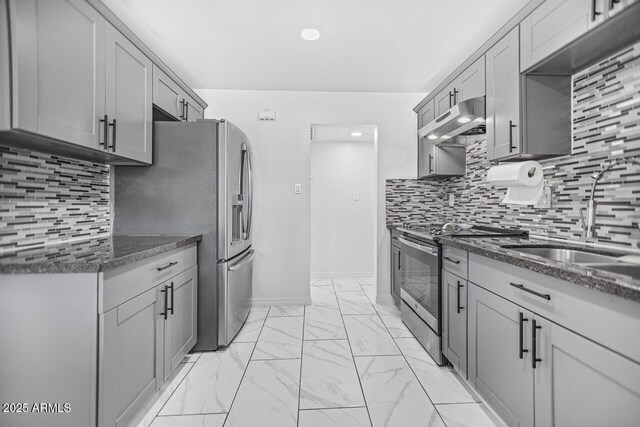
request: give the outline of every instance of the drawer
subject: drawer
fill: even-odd
[[[536,314],[640,363],[640,303],[620,298],[606,293],[491,259],[474,254],[469,254],[469,281]]]
[[[186,270],[197,264],[197,244],[192,244],[127,265],[101,274],[99,280],[99,313],[103,313],[148,290]]]
[[[447,271],[456,275],[464,279],[468,279],[468,252],[460,249],[444,246],[442,254],[442,268]]]

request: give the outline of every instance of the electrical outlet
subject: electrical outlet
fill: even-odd
[[[301,185],[300,183],[296,183],[294,186],[294,194],[301,194]]]
[[[353,195],[353,201],[357,202],[360,201],[360,193],[358,192],[354,192]]]
[[[454,196],[454,194],[450,194],[449,197],[449,207],[454,207],[455,194]]]

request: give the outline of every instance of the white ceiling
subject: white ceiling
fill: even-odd
[[[140,38],[192,87],[210,89],[399,92],[426,92],[436,85],[482,44],[525,4],[526,0],[185,0],[103,0]],[[316,28],[322,33],[321,38],[314,42],[304,41],[300,36],[301,29]]]

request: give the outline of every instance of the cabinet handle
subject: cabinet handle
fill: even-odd
[[[112,138],[112,145],[108,148],[111,148],[114,153],[116,150],[116,146],[117,136],[116,132],[117,130],[117,126],[116,119],[115,119],[108,125],[113,127]]]
[[[163,290],[159,291],[162,293],[164,293],[164,311],[160,313],[164,318],[166,320],[168,317],[168,310],[167,306],[168,306],[167,286],[165,286]]]
[[[599,0],[592,0],[592,17],[591,21],[595,21],[598,15],[601,15],[602,13],[597,11],[597,1]]]
[[[523,360],[523,354],[528,352],[528,350],[523,348],[524,334],[523,327],[524,329],[524,322],[528,322],[528,319],[524,318],[523,312],[519,312],[519,358]]]
[[[103,126],[103,141],[99,143],[100,146],[104,146],[105,149],[108,149],[108,129],[109,125],[108,120],[108,115],[104,115],[102,119],[99,120],[100,124],[101,122]]]
[[[451,91],[449,93],[449,108],[451,108],[453,106],[452,99],[454,95],[453,95]]]
[[[510,285],[517,288],[521,290],[532,294],[547,300],[551,300],[551,296],[548,294],[543,294],[533,290],[526,288],[524,285],[511,282],[510,281]]]
[[[428,165],[429,174],[433,173],[432,172],[432,159],[433,157],[430,153],[428,157],[429,158]]]
[[[540,327],[542,326],[538,326],[535,319],[532,322],[532,368],[536,370],[536,366],[537,362],[541,362],[542,360],[543,359],[537,357],[537,330],[542,328]]]
[[[615,9],[614,8],[617,3],[619,3],[620,0],[610,0],[609,5],[609,10]]]
[[[185,121],[188,121],[189,115],[189,104],[187,101],[185,104],[186,108]]]
[[[401,254],[399,251],[398,256],[398,270],[401,270]]]
[[[456,88],[454,88],[453,93],[453,104],[452,106],[457,104],[457,94],[459,93]]]
[[[515,123],[514,125],[511,119],[509,122],[509,153],[511,153],[516,147],[513,146],[513,128],[517,127],[516,126]]]
[[[180,102],[181,106],[181,110],[180,119],[183,120],[185,119],[185,104],[186,102],[183,98]]]
[[[171,292],[170,295],[170,307],[165,311],[169,311],[172,316],[174,313],[174,282],[170,282],[172,283],[168,286],[168,290],[169,288]]]
[[[171,262],[161,267],[157,267],[157,271],[162,271],[167,269],[173,266],[178,264],[178,262]]]
[[[460,264],[460,261],[459,260],[455,260],[445,256],[443,256],[443,260],[444,259],[457,265],[458,264]]]
[[[464,309],[465,308],[461,306],[461,288],[463,288],[464,287],[458,279],[457,284],[457,313],[459,314],[462,309]]]

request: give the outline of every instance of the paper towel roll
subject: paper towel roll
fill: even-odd
[[[507,194],[501,203],[524,205],[528,205],[535,204],[542,196],[544,189],[543,174],[541,165],[537,162],[533,161],[526,161],[524,162],[512,163],[495,166],[489,169],[487,176],[487,181],[498,187],[507,187]]]
[[[496,166],[490,168],[487,174],[487,181],[492,183],[495,187],[535,187],[541,184],[543,180],[543,174],[541,165],[535,161],[526,161],[522,162],[510,163]]]

